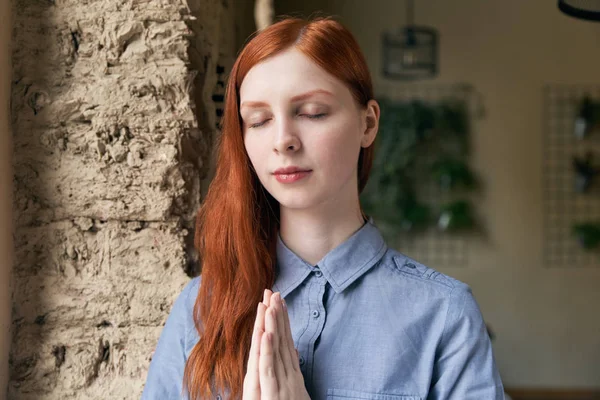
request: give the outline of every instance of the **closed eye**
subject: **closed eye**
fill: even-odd
[[[255,123],[250,125],[249,128],[257,128],[262,126],[266,124],[269,120],[269,119],[266,120],[261,122]]]
[[[321,114],[301,114],[301,116],[304,116],[310,119],[317,119],[325,117],[328,114],[324,113],[319,113]]]

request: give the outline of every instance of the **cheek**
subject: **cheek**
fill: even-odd
[[[340,174],[349,175],[353,169],[357,167],[358,157],[360,149],[360,143],[356,126],[350,124],[346,124],[321,135],[315,140],[313,149],[318,152],[321,165],[327,170],[339,176]]]
[[[263,150],[259,143],[251,138],[246,138],[244,142],[245,144],[246,151],[251,162],[257,172],[260,176],[262,170],[261,165],[261,161],[265,159],[261,153],[262,149]]]

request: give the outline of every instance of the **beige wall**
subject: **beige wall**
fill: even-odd
[[[9,279],[12,262],[11,207],[11,186],[12,182],[11,163],[11,135],[9,127],[9,99],[10,65],[9,49],[10,15],[10,3],[6,1],[0,1],[0,399],[4,399],[6,395],[8,376],[8,349],[10,341],[9,331],[10,325],[10,312],[11,308]]]
[[[490,237],[484,242],[470,243],[469,268],[438,269],[470,284],[480,305],[485,318],[497,335],[494,345],[497,361],[506,386],[600,387],[600,268],[547,269],[542,262],[542,88],[547,83],[600,83],[600,25],[571,19],[557,12],[555,0],[505,0],[501,1],[461,0],[422,0],[416,2],[416,23],[438,28],[441,36],[441,72],[435,83],[469,82],[482,93],[488,116],[476,125],[474,141],[474,164],[485,181],[486,193],[480,207]],[[355,34],[368,59],[376,85],[402,88],[401,84],[382,80],[380,72],[380,36],[383,29],[395,29],[404,22],[404,2],[393,0],[280,0],[277,4],[277,14],[299,11],[308,14],[320,9],[337,15]]]

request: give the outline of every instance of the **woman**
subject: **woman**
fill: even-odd
[[[366,184],[373,157],[373,144],[378,130],[379,112],[366,62],[352,34],[333,19],[313,20],[285,19],[258,33],[239,54],[228,81],[222,133],[218,147],[217,171],[197,218],[196,246],[203,259],[202,275],[189,283],[175,303],[160,338],[150,366],[143,399],[201,398],[262,399],[373,399],[380,400],[443,399],[469,400],[503,399],[503,389],[480,310],[467,285],[427,267],[387,247],[377,227],[362,212],[358,196]]]

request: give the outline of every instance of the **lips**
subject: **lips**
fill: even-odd
[[[296,172],[290,173],[282,173],[274,174],[276,180],[281,183],[284,184],[289,184],[302,180],[307,177],[311,174],[311,171],[300,171],[296,170]]]
[[[287,174],[291,174],[303,172],[309,172],[312,170],[305,168],[303,168],[295,166],[289,166],[291,167],[280,168],[276,170],[275,170],[273,174],[278,175]]]

